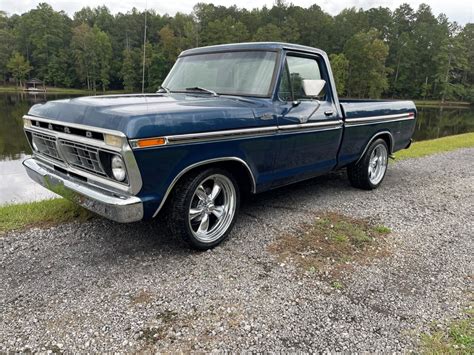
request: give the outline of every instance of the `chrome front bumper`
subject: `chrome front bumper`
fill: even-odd
[[[122,223],[133,222],[143,219],[143,204],[140,198],[133,196],[124,195],[113,193],[107,191],[71,178],[67,175],[61,174],[39,163],[33,158],[24,160],[23,164],[30,178],[50,190],[74,202],[91,211],[109,219]]]

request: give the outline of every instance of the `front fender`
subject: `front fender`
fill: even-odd
[[[141,191],[138,196],[144,201],[144,218],[146,219],[155,217],[162,208],[179,178],[189,171],[195,168],[203,165],[226,161],[236,161],[243,165],[247,169],[252,180],[252,192],[256,193],[258,177],[257,170],[254,163],[245,153],[245,149],[238,149],[243,144],[247,144],[243,141],[238,142],[235,141],[231,142],[221,142],[177,145],[135,150],[134,152],[141,174],[143,182],[143,186]]]

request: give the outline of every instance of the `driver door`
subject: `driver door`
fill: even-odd
[[[280,80],[278,93],[280,106],[278,110],[279,148],[276,159],[275,171],[277,178],[277,184],[281,185],[312,177],[332,170],[337,165],[337,155],[342,135],[342,125],[328,88],[327,80],[324,88],[318,97],[310,97],[306,95],[303,80],[324,80],[328,78],[325,72],[324,62],[321,57],[295,53],[287,53]]]

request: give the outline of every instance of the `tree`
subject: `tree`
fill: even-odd
[[[468,54],[463,42],[458,36],[452,36],[444,41],[435,59],[437,63],[436,83],[439,91],[439,96],[442,102],[444,102],[446,98],[453,99],[464,96],[464,87],[461,85],[462,81],[462,74],[468,67]],[[454,28],[453,32],[457,30]]]
[[[71,21],[64,12],[60,12],[54,11],[52,7],[45,3],[40,3],[36,8],[21,16],[18,26],[19,41],[18,42],[20,51],[26,54],[26,59],[29,60],[34,68],[34,75],[50,83],[56,79],[48,77],[48,64],[55,60],[60,50],[67,47],[69,43],[71,34]]]
[[[131,92],[135,90],[138,86],[137,74],[135,69],[137,66],[136,64],[137,62],[134,57],[132,50],[128,48],[124,50],[123,57],[123,62],[121,71],[121,75],[123,79],[123,85],[125,90]]]
[[[198,28],[197,24],[194,19],[193,15],[186,15],[178,12],[174,17],[170,23],[170,26],[177,39],[177,47],[180,52],[186,49],[192,48],[199,45]]]
[[[91,30],[89,25],[83,23],[73,29],[73,36],[71,45],[73,49],[76,62],[76,66],[75,68],[78,76],[81,81],[86,83],[87,89],[90,90],[91,88],[90,72],[92,43],[91,45]]]
[[[360,32],[354,35],[346,44],[344,48],[344,53],[349,61],[349,70],[347,82],[347,92],[348,96],[379,98],[384,90],[388,88],[387,74],[389,71],[385,66],[385,61],[388,54],[388,47],[382,40],[378,38],[378,33],[375,29],[367,32]]]
[[[12,75],[16,82],[20,87],[23,86],[22,81],[27,78],[28,73],[30,72],[32,68],[29,61],[25,60],[24,56],[17,52],[14,52],[7,64],[7,68]]]
[[[159,32],[159,36],[161,41],[162,51],[165,56],[170,61],[175,61],[179,53],[178,45],[178,41],[173,31],[170,26],[166,25]]]
[[[464,70],[462,70],[460,82],[465,89],[465,94],[459,99],[464,99],[474,103],[474,24],[470,23],[465,26],[461,31],[457,37],[460,43],[466,48],[466,53],[467,65]]]
[[[337,91],[340,96],[344,95],[345,93],[346,84],[348,76],[349,62],[343,53],[338,54],[330,54],[330,61],[333,74],[336,85]]]
[[[236,43],[245,41],[249,39],[249,34],[245,26],[242,22],[236,20],[229,16],[221,20],[216,20],[209,23],[207,29],[205,29],[201,35],[202,44],[208,45],[230,43]]]
[[[145,15],[147,19],[147,36],[145,66],[145,87],[150,91],[155,91],[182,50],[198,46],[249,41],[276,41],[291,42],[323,49],[331,56],[339,93],[360,97],[378,97],[382,95],[400,98],[454,99],[474,101],[474,24],[459,26],[442,14],[436,15],[426,3],[415,9],[404,3],[394,10],[382,7],[368,9],[346,8],[333,17],[315,4],[308,7],[296,6],[285,0],[277,0],[273,5],[248,10],[237,7],[197,3],[190,14],[161,15],[152,10],[142,11],[132,7],[128,12],[113,14],[106,6],[84,7],[71,17],[43,2],[25,14],[8,16],[0,10],[0,80],[5,82],[13,76],[7,66],[15,50],[33,67],[28,75],[42,79],[48,84],[71,87],[86,87],[91,90],[111,88],[133,90],[141,88]]]
[[[282,32],[279,27],[275,25],[270,23],[262,27],[260,27],[256,33],[253,38],[253,41],[281,41],[283,40],[283,36]]]
[[[94,86],[96,78],[101,84],[103,92],[108,88],[110,75],[110,63],[112,56],[112,50],[111,43],[109,37],[106,33],[99,29],[100,28],[95,24],[92,30],[93,50],[93,70]]]
[[[73,29],[72,46],[74,50],[77,65],[76,68],[78,75],[82,81],[86,83],[88,90],[96,90],[99,81],[104,92],[108,86],[109,80],[110,63],[112,55],[112,49],[110,40],[107,34],[99,29],[95,24],[93,28],[86,24],[82,24]]]
[[[329,52],[334,52],[339,53],[343,51],[345,45],[354,34],[360,32],[364,32],[369,31],[368,16],[362,9],[350,8],[341,11],[334,19],[334,25],[330,28],[331,38]]]
[[[334,18],[322,10],[319,6],[315,4],[306,9],[298,6],[293,6],[288,9],[290,12],[293,19],[298,19],[298,25],[300,38],[298,43],[320,48],[326,51],[331,52],[334,45],[333,43],[332,32],[335,26],[334,22]]]
[[[5,12],[0,11],[0,79],[5,83],[6,74],[8,73],[7,64],[12,54],[14,46],[14,36],[12,32],[9,27],[8,18]]]

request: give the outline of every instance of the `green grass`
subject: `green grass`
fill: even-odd
[[[440,330],[436,329],[432,332],[428,334],[422,334],[421,339],[421,347],[422,353],[429,354],[474,354],[474,315],[472,310],[467,312],[468,318],[466,319],[452,321],[446,330]]]
[[[439,100],[414,100],[415,105],[418,106],[426,106],[437,107],[441,106],[458,107],[466,107],[470,106],[471,103],[463,101],[448,101],[442,102]]]
[[[13,230],[19,230],[34,226],[47,226],[75,220],[83,221],[92,218],[93,214],[81,207],[63,198],[53,199],[35,202],[0,206],[0,235]]]
[[[339,281],[335,280],[337,281],[333,281],[331,284],[332,287],[337,290],[340,290],[344,288],[344,284]]]
[[[436,139],[418,142],[414,142],[409,149],[399,151],[395,154],[396,160],[402,160],[410,158],[416,158],[434,154],[469,147],[474,147],[474,132],[472,133],[468,133],[440,138]]]
[[[389,234],[391,231],[392,230],[388,227],[382,225],[378,225],[373,228],[379,233],[382,234]]]
[[[281,261],[295,263],[301,270],[333,279],[332,285],[336,290],[343,287],[342,283],[337,277],[351,262],[359,262],[364,263],[385,254],[383,239],[390,232],[390,228],[380,225],[374,226],[366,220],[353,218],[337,213],[329,212],[317,216],[312,224],[303,224],[293,233],[285,233],[269,246],[269,251],[276,255]]]

